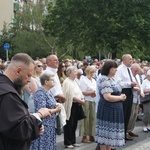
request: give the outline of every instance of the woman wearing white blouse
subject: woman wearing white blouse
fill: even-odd
[[[150,106],[150,70],[148,70],[147,73],[147,78],[143,81],[142,86],[143,92],[144,90],[145,98],[148,100],[144,101],[140,101],[143,103],[144,114],[143,119],[144,128],[143,126],[143,131],[146,132],[150,131],[150,108],[149,110]]]
[[[94,136],[95,134],[95,127],[96,117],[95,108],[95,104],[96,92],[95,94],[96,88],[96,81],[92,78],[95,76],[95,72],[96,70],[95,66],[89,66],[85,69],[86,77],[81,80],[81,82],[80,86],[85,99],[84,111],[87,118],[81,121],[80,128],[80,136],[82,136],[82,142],[87,143],[94,142],[95,140]],[[89,136],[89,139],[86,137]]]

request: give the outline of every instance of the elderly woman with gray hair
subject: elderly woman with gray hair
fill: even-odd
[[[50,92],[50,90],[55,84],[54,79],[54,75],[46,71],[40,75],[41,88],[40,86],[38,90],[37,90],[34,96],[34,99],[35,111],[39,110],[41,108],[48,108],[51,110],[51,114],[52,114],[51,118],[47,118],[43,119],[44,131],[44,133],[37,139],[32,142],[31,149],[29,150],[56,150],[56,138],[55,127],[56,113],[60,111],[61,110],[61,106],[59,105],[57,105],[57,103],[53,96]]]
[[[78,147],[81,145],[77,144],[76,143],[76,136],[75,134],[77,126],[78,120],[85,118],[84,114],[82,110],[82,106],[85,102],[84,97],[77,82],[76,83],[75,79],[77,76],[77,68],[73,66],[71,66],[67,68],[66,73],[68,77],[65,79],[62,86],[64,95],[66,99],[65,103],[63,104],[66,111],[66,124],[64,127],[64,143],[65,147],[69,149],[73,149],[74,147]]]

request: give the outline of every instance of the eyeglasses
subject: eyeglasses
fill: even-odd
[[[41,65],[37,65],[37,67],[38,67],[41,68],[39,67],[43,68],[43,66]]]
[[[62,66],[63,69],[65,66]]]
[[[54,79],[48,79],[51,81],[55,82]]]

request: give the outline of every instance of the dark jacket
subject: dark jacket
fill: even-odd
[[[39,136],[39,131],[38,122],[37,120],[34,116],[29,114],[27,104],[22,100],[20,96],[17,92],[14,86],[12,81],[7,77],[4,75],[0,74],[0,150],[29,150],[31,141]]]

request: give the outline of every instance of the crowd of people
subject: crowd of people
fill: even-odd
[[[81,142],[85,143],[98,142],[97,148],[101,150],[111,150],[125,145],[125,142],[139,136],[138,134],[133,132],[139,111],[143,111],[143,131],[147,133],[150,129],[150,112],[149,108],[150,102],[150,71],[149,64],[142,63],[138,60],[134,60],[130,54],[124,54],[120,62],[116,60],[105,60],[99,61],[96,59],[89,63],[86,59],[82,61],[66,59],[59,62],[57,55],[53,54],[46,57],[34,61],[30,56],[24,53],[18,53],[12,57],[11,61],[7,64],[0,59],[0,121],[1,125],[0,130],[0,150],[14,150],[18,149],[25,150],[57,150],[56,131],[56,125],[58,128],[58,118],[60,122],[60,130],[64,132],[64,147],[70,149],[77,147],[80,147],[80,143],[76,143],[76,130],[79,122],[79,134],[82,138]],[[31,112],[31,98],[33,102],[32,106],[33,110]]]

